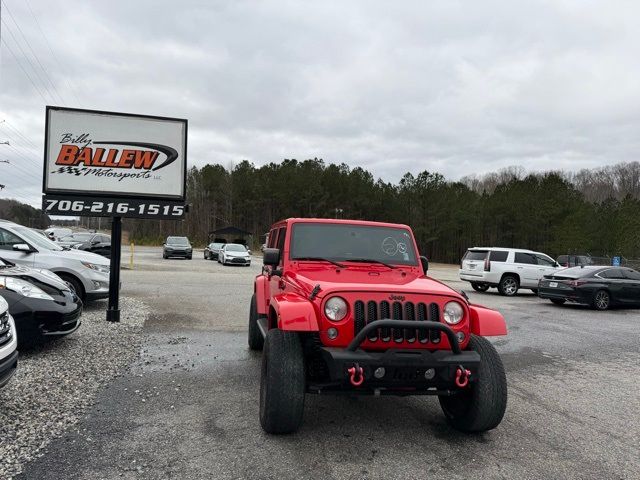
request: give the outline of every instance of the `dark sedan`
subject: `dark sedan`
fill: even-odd
[[[163,258],[166,259],[172,257],[180,257],[188,259],[192,259],[192,247],[187,237],[181,236],[169,236],[166,241],[163,245]]]
[[[218,260],[219,253],[221,248],[226,244],[223,243],[213,242],[206,246],[204,250],[204,259],[213,260]]]
[[[110,258],[111,248],[111,239],[109,235],[99,234],[94,234],[88,239],[83,239],[80,243],[74,244],[71,248],[90,252],[98,254],[108,258]]]
[[[547,275],[539,281],[538,292],[539,297],[551,300],[555,304],[561,305],[567,302],[571,302],[588,305],[598,310],[604,310],[617,305],[640,305],[640,273],[630,268],[623,267],[583,266],[560,270],[551,275]]]
[[[14,317],[18,338],[19,347],[30,346],[45,339],[63,336],[75,332],[80,326],[81,322],[80,318],[83,308],[82,302],[58,276],[48,271],[13,265],[0,261],[0,296],[4,298],[9,305],[9,312]]]

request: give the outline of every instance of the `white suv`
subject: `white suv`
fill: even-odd
[[[0,258],[7,260],[15,264],[36,268],[47,269],[55,273],[71,286],[83,301],[100,299],[108,297],[109,283],[109,260],[97,254],[80,250],[66,250],[39,233],[27,227],[8,221],[0,220]]]
[[[0,297],[0,388],[4,386],[9,380],[15,371],[17,366],[18,357],[17,346],[17,338],[15,325],[13,319],[9,313],[9,307],[4,298]]]
[[[529,250],[491,247],[487,248],[474,247],[467,250],[461,261],[461,267],[459,271],[460,279],[470,282],[473,289],[482,293],[492,287],[497,287],[501,295],[515,296],[519,288],[528,288],[537,293],[538,281],[545,275],[550,274],[562,268],[558,263],[546,254]]]

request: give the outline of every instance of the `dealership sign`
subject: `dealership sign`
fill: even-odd
[[[181,218],[185,211],[187,120],[181,119],[53,107],[46,108],[45,150],[43,187],[43,208],[47,214],[160,218]]]

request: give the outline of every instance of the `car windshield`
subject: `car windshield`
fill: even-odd
[[[211,249],[219,249],[225,244],[221,243],[211,243],[209,247]]]
[[[383,262],[388,264],[417,265],[417,259],[412,236],[409,230],[397,227],[369,226],[346,224],[316,223],[296,223],[293,227],[290,248],[290,256],[292,260],[308,258],[324,258],[336,261]]]
[[[90,241],[94,234],[86,233],[74,233],[76,234],[69,235],[64,237],[60,239],[60,241],[67,242],[74,241],[85,242]]]
[[[189,242],[187,237],[168,237],[166,242],[167,244],[183,246],[188,246]]]
[[[227,244],[226,248],[225,246],[225,251],[238,252],[246,252],[247,250],[244,245],[236,244]]]
[[[27,227],[17,227],[13,230],[29,243],[39,249],[44,249],[54,251],[59,251],[63,250],[59,245]]]

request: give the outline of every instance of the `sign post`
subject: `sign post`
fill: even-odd
[[[119,302],[122,218],[182,219],[186,211],[186,186],[187,120],[173,118],[46,106],[43,182],[43,212],[49,215],[112,217],[112,229],[107,320],[118,322],[120,317]]]
[[[107,321],[120,322],[119,296],[120,276],[121,244],[121,217],[113,217],[112,221],[111,236],[111,244],[109,290],[109,294],[107,314]]]

